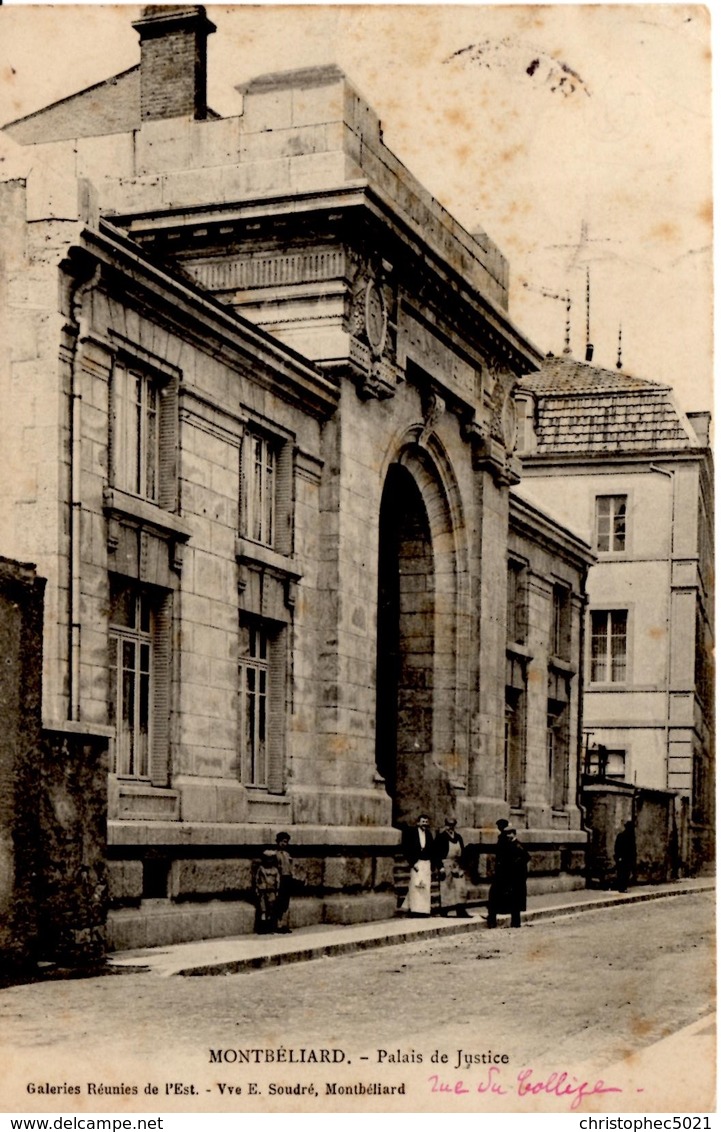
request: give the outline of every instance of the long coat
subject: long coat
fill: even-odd
[[[517,841],[509,841],[502,835],[499,839],[496,849],[495,872],[489,891],[489,909],[493,909],[496,913],[509,913],[526,910],[528,864],[529,856],[527,850]]]

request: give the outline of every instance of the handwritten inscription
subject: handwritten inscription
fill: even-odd
[[[504,1096],[514,1093],[521,1099],[542,1095],[553,1096],[567,1101],[571,1111],[578,1109],[582,1102],[590,1097],[608,1093],[620,1093],[624,1091],[619,1087],[607,1084],[601,1079],[591,1082],[569,1074],[565,1071],[555,1071],[548,1074],[536,1074],[532,1068],[524,1068],[518,1074],[513,1084],[504,1083],[500,1068],[490,1065],[482,1077],[473,1081],[457,1078],[445,1078],[433,1073],[428,1079],[431,1092],[457,1096],[474,1093]]]

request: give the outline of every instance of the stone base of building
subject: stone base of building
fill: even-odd
[[[117,951],[138,949],[211,938],[219,938],[251,934],[254,930],[255,911],[251,902],[212,900],[198,904],[177,904],[168,899],[142,901],[138,907],[112,910],[108,918],[107,935],[110,950]],[[318,924],[344,925],[385,920],[393,917],[396,907],[396,896],[392,893],[370,893],[357,895],[343,895],[324,898],[299,896],[292,899],[290,910],[290,927],[297,928]]]
[[[195,827],[181,823],[110,823],[109,859],[107,865],[111,909],[106,930],[110,950],[126,950],[253,933],[255,917],[252,886],[253,863],[272,840],[271,830],[252,825]],[[291,900],[290,921],[292,928],[321,924],[346,925],[390,919],[396,914],[406,890],[408,866],[398,852],[399,832],[393,828],[294,826],[290,827],[296,890]],[[522,839],[529,851],[529,895],[586,887],[586,834],[579,830],[524,829]],[[468,902],[472,905],[485,903],[493,870],[495,841],[489,830],[463,829],[463,835],[471,854]]]

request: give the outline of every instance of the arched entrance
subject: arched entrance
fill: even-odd
[[[412,474],[400,464],[390,465],[380,507],[378,591],[376,761],[392,800],[394,825],[411,821],[420,810],[431,808],[428,793],[428,769],[432,765],[435,631],[435,591],[434,562],[429,519],[422,495]]]

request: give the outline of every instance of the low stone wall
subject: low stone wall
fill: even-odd
[[[148,845],[115,846],[107,870],[111,909],[108,919],[108,945],[111,950],[126,950],[207,938],[253,933],[255,915],[252,886],[253,863],[272,839],[252,845],[242,840],[254,832],[248,827],[235,830],[239,844],[199,845],[185,848],[155,843],[148,829]],[[351,844],[369,831],[346,830],[347,843],[341,846],[301,840],[312,834],[308,828],[292,828],[293,865],[295,886],[290,909],[290,925],[295,928],[316,924],[351,924],[390,919],[396,914],[407,887],[407,864],[398,852],[397,832],[387,829],[387,844]],[[585,888],[585,834],[575,832],[562,841],[556,832],[533,832],[534,840],[524,841],[530,853],[529,893]],[[478,841],[479,831],[467,830],[472,846],[468,893],[469,904],[482,904],[486,899],[495,861],[494,842]],[[434,908],[438,908],[438,894],[434,891]],[[324,831],[330,841],[333,829]]]

